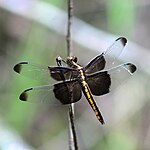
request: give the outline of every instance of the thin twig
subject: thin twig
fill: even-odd
[[[73,9],[73,0],[68,0],[68,21],[67,34],[66,38],[67,42],[67,46],[68,56],[72,56],[72,52],[73,54],[72,49],[73,51],[72,47],[72,43],[71,28],[72,23]]]
[[[78,146],[76,133],[74,121],[74,104],[70,104],[69,107],[69,149],[72,150],[78,150]]]
[[[68,112],[69,120],[69,149],[72,150],[78,150],[77,138],[76,133],[74,121],[74,104],[70,104],[69,107],[69,114]],[[67,46],[68,56],[72,56],[73,52],[71,51],[73,50],[72,47],[72,43],[71,28],[72,23],[73,9],[73,0],[68,0],[68,23],[67,34],[66,38],[67,42]]]

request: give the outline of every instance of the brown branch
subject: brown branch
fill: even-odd
[[[72,150],[78,150],[77,138],[76,133],[74,121],[74,104],[70,104],[69,107],[68,118],[69,116],[69,149]],[[72,47],[72,43],[71,28],[72,23],[73,9],[73,0],[68,0],[68,20],[67,35],[66,37],[67,45],[68,56],[72,56],[73,52],[71,51],[73,51]]]
[[[74,104],[70,104],[69,107],[69,149],[72,150],[78,150],[78,146],[76,132],[74,121]]]
[[[68,21],[67,34],[66,38],[67,42],[67,46],[68,56],[72,56],[72,52],[73,54],[72,49],[73,51],[72,47],[72,43],[71,28],[72,23],[73,9],[73,0],[68,0]]]

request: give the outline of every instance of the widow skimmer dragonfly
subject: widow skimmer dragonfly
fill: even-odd
[[[83,92],[88,102],[92,108],[98,120],[104,125],[104,120],[98,107],[92,95],[99,96],[109,93],[111,89],[111,87],[116,86],[118,82],[122,82],[136,71],[136,66],[131,63],[126,63],[116,66],[115,67],[115,62],[116,58],[120,55],[127,42],[127,39],[123,37],[119,37],[106,51],[101,54],[97,56],[88,63],[87,66],[83,67],[77,63],[77,57],[68,57],[66,62],[59,57],[56,60],[57,64],[58,65],[54,67],[50,66],[42,66],[38,65],[28,62],[20,62],[14,66],[14,71],[20,74],[39,80],[39,77],[47,79],[54,79],[54,84],[51,84],[33,87],[27,89],[22,92],[19,98],[22,101],[41,102],[45,102],[52,103],[52,101],[57,99],[63,104],[69,104],[74,103],[80,100]],[[66,63],[68,66],[62,66],[62,62]],[[115,56],[111,57],[108,55],[112,55],[115,54]],[[32,97],[37,96],[37,99]],[[44,76],[47,75],[47,77]]]

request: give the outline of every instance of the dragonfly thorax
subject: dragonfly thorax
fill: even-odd
[[[69,56],[68,58],[67,56],[67,61],[66,61],[69,67],[70,65],[70,67],[75,66],[73,65],[77,63],[77,57],[75,56]]]
[[[68,66],[78,70],[83,69],[83,67],[78,64],[77,63],[77,57],[75,56],[70,56],[72,57],[67,57],[67,64]]]

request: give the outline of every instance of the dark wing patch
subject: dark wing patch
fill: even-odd
[[[124,66],[126,66],[128,71],[133,74],[137,69],[135,65],[131,63],[128,63]]]
[[[80,100],[82,95],[81,90],[81,88],[78,82],[79,81],[64,81],[66,82],[59,83],[54,85],[54,91],[53,89],[56,98],[63,104],[69,104],[74,103]]]
[[[48,68],[51,76],[52,78],[58,81],[62,81],[63,79],[63,81],[73,78],[71,79],[76,78],[77,78],[77,74],[78,76],[77,71],[78,70],[72,69],[74,68],[60,66],[58,67],[51,67],[49,66]]]
[[[106,63],[103,53],[102,54],[95,57],[85,68],[86,73],[93,73],[104,69]]]
[[[31,88],[27,89],[21,93],[21,95],[19,97],[20,100],[24,101],[28,101],[28,93],[27,95],[28,91],[34,90],[32,89],[34,88]]]
[[[123,46],[124,45],[125,46],[127,42],[127,39],[123,37],[119,37],[119,38],[115,40],[118,41],[120,40]]]
[[[95,73],[91,75],[87,75],[87,82],[90,88],[92,94],[98,96],[103,95],[107,93],[109,93],[110,85],[111,85],[111,81],[110,76],[107,71],[102,72],[96,73]]]
[[[22,65],[27,64],[29,63],[27,62],[21,62],[17,64],[14,66],[14,71],[20,74],[22,67]]]

